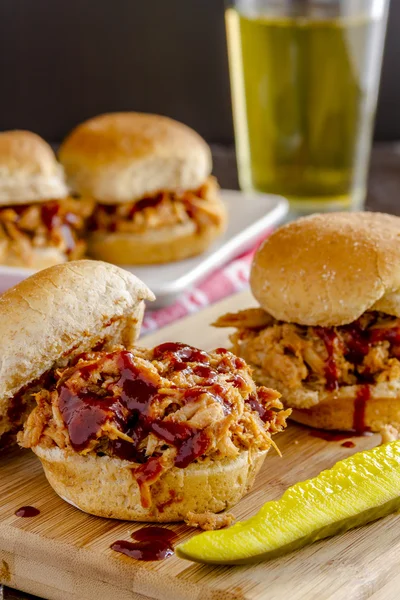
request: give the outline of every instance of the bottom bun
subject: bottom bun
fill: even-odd
[[[225,230],[225,218],[218,224],[210,224],[206,227],[198,229],[194,221],[137,234],[131,233],[108,233],[98,232],[91,235],[88,240],[88,254],[93,258],[121,265],[157,264],[182,260],[203,253]]]
[[[387,425],[391,425],[400,430],[400,380],[366,385],[356,385],[342,386],[337,390],[331,391],[304,386],[294,389],[283,386],[278,380],[266,376],[261,370],[256,368],[253,372],[254,380],[260,385],[265,385],[278,390],[282,395],[282,401],[286,408],[292,408],[291,419],[302,424],[321,429],[348,431],[366,431],[379,432]]]
[[[254,452],[242,451],[235,459],[207,460],[200,463],[193,463],[184,469],[174,468],[165,472],[151,487],[152,505],[149,509],[142,507],[138,485],[131,472],[132,464],[116,458],[91,456],[71,455],[58,448],[49,449],[36,446],[33,450],[41,460],[45,474],[51,486],[60,497],[77,508],[92,515],[123,520],[169,522],[184,520],[188,512],[201,513],[208,511],[216,513],[235,505],[251,488],[255,478],[264,461],[267,451]]]
[[[293,409],[292,413],[290,418],[299,423],[320,429],[364,432],[362,431],[380,432],[385,426],[390,425],[400,430],[400,395],[397,397],[372,397],[360,406],[360,401],[355,398],[348,398],[334,397],[309,409]]]

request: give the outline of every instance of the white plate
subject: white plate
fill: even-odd
[[[158,298],[152,307],[161,307],[173,302],[180,293],[200,280],[205,278],[209,273],[252,247],[259,238],[272,227],[283,220],[288,211],[288,201],[279,196],[256,193],[245,193],[229,190],[222,190],[222,197],[228,208],[229,224],[224,236],[218,239],[206,253],[190,259],[164,265],[125,267],[146,283]],[[30,275],[33,271],[23,268],[4,267],[0,265],[0,292],[4,291]]]

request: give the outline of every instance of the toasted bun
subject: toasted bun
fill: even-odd
[[[278,320],[313,326],[337,326],[351,323],[367,310],[381,310],[400,318],[400,218],[384,214],[366,213],[333,213],[308,217],[290,223],[277,230],[261,245],[254,258],[250,280],[252,292],[263,308]]]
[[[292,413],[290,418],[302,424],[321,429],[345,431],[359,429],[368,430],[378,432],[386,425],[391,425],[400,430],[400,380],[394,380],[390,382],[383,382],[369,385],[369,397],[365,404],[360,400],[361,385],[353,385],[343,386],[334,391],[328,391],[324,387],[312,388],[305,385],[301,387],[294,389],[283,386],[281,382],[267,376],[259,368],[255,368],[253,374],[255,381],[260,385],[266,385],[278,390],[282,395],[282,400],[286,407],[292,407]]]
[[[87,121],[77,127],[66,139],[60,148],[59,157],[65,168],[69,183],[74,191],[83,195],[89,195],[101,202],[114,204],[134,201],[161,191],[195,190],[204,182],[211,172],[211,155],[208,145],[197,133],[183,124],[163,116],[139,113],[128,112],[101,115]]]
[[[42,201],[55,198],[62,198],[68,195],[68,191],[64,179],[63,169],[57,161],[54,153],[49,145],[40,137],[32,132],[15,130],[0,133],[0,206]]]
[[[144,300],[155,299],[150,290],[135,276],[115,266],[104,263],[86,260],[81,260],[51,267],[35,274],[0,296],[0,436],[22,423],[23,415],[14,422],[9,417],[14,395],[26,386],[38,379],[55,365],[80,353],[91,349],[98,343],[123,344],[128,346],[134,342],[138,336],[144,309]]]
[[[207,226],[198,230],[194,221],[190,221],[182,224],[150,230],[139,234],[127,233],[107,233],[99,232],[91,234],[88,239],[88,255],[94,258],[122,265],[158,264],[181,260],[203,253],[225,230],[227,217],[224,205],[220,200],[220,223],[211,223]]]
[[[132,463],[115,458],[76,454],[70,455],[58,448],[48,449],[37,446],[32,448],[41,460],[48,481],[59,496],[82,511],[98,516],[126,520],[168,522],[183,520],[188,512],[202,513],[207,511],[219,512],[236,504],[251,487],[268,451],[251,454],[247,451],[242,451],[237,458],[214,461],[209,459],[199,463],[193,463],[183,469],[173,468],[160,477],[158,481],[151,486],[152,506],[148,509],[141,507],[139,488],[131,472]]]

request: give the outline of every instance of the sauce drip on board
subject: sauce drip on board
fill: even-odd
[[[358,389],[354,403],[353,427],[356,432],[362,432],[366,430],[365,418],[366,404],[370,398],[371,394],[369,385],[362,385],[358,387]]]
[[[131,542],[124,540],[118,540],[112,544],[110,548],[115,551],[137,560],[148,561],[157,561],[165,559],[173,554],[173,549],[163,541],[154,540],[138,542]]]
[[[141,528],[130,536],[137,542],[131,542],[124,540],[119,540],[111,545],[111,549],[137,560],[150,561],[157,561],[165,559],[173,554],[173,548],[172,544],[176,538],[175,533],[169,529],[155,526]]]
[[[131,534],[132,539],[139,541],[150,541],[155,539],[166,542],[171,544],[176,540],[176,536],[175,532],[165,527],[153,526],[143,527],[136,531]]]
[[[350,441],[352,440],[346,440],[348,441],[344,441],[341,445],[343,447],[350,448],[354,448],[355,446],[354,442]]]
[[[15,516],[25,518],[31,518],[36,516],[40,514],[40,510],[34,507],[30,506],[24,506],[15,511]]]

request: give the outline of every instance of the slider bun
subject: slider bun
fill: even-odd
[[[279,381],[265,375],[260,368],[255,368],[253,372],[254,379],[258,385],[267,385],[279,390],[285,405],[292,408],[291,419],[302,424],[320,429],[347,431],[356,429],[357,421],[354,417],[356,411],[357,397],[362,385],[349,385],[340,387],[333,391],[328,391],[322,386],[318,388],[311,388],[304,385],[295,389],[286,387]],[[400,380],[389,381],[368,385],[370,396],[364,405],[363,429],[378,432],[386,425],[391,425],[400,430]]]
[[[197,230],[195,222],[191,220],[185,223],[146,231],[142,233],[111,233],[97,232],[90,235],[88,239],[88,255],[94,258],[122,265],[158,264],[181,260],[203,253],[225,229],[226,223],[226,213],[221,201],[221,221],[217,224],[212,222],[206,227]]]
[[[32,449],[41,460],[46,476],[53,489],[66,501],[85,512],[98,516],[126,520],[168,522],[183,520],[189,511],[200,513],[208,511],[219,512],[236,504],[250,489],[268,451],[254,452],[242,451],[236,458],[215,460],[207,459],[198,463],[193,463],[183,469],[175,467],[165,473],[151,486],[152,506],[147,509],[141,506],[139,488],[131,472],[133,463],[106,456],[100,457],[89,455],[69,454],[59,448],[44,448],[39,445]]]
[[[293,409],[290,419],[302,424],[320,429],[347,431],[355,429],[354,415],[356,410],[357,389],[361,386],[354,386],[345,386],[339,389],[339,393],[325,391],[320,397],[319,404],[308,409]],[[390,425],[400,431],[400,384],[398,380],[388,383],[382,383],[369,386],[370,390],[370,397],[365,404],[363,422],[363,430],[378,432],[386,425]]]
[[[74,356],[91,349],[98,343],[131,345],[136,340],[139,334],[144,308],[144,300],[154,300],[152,292],[135,276],[113,265],[89,260],[82,260],[54,266],[34,274],[0,296],[0,436],[21,424],[24,414],[15,424],[8,419],[9,408],[13,405],[13,396],[22,388],[35,381],[57,364],[61,364]]]
[[[63,169],[57,161],[54,153],[50,146],[40,137],[32,132],[15,130],[0,133],[0,206],[29,203],[51,199],[62,198],[68,195],[68,191],[64,179]]]
[[[130,112],[105,114],[91,119],[76,127],[62,144],[59,153],[60,160],[65,168],[69,184],[74,191],[82,195],[88,195],[100,202],[114,204],[134,201],[161,191],[196,190],[210,174],[212,165],[209,147],[197,133],[185,125],[164,116]]]
[[[276,319],[311,326],[337,326],[351,323],[367,310],[381,310],[400,318],[400,218],[385,214],[364,212],[360,213],[333,213],[306,217],[283,226],[266,239],[257,252],[253,262],[250,280],[252,292],[262,307]]]

